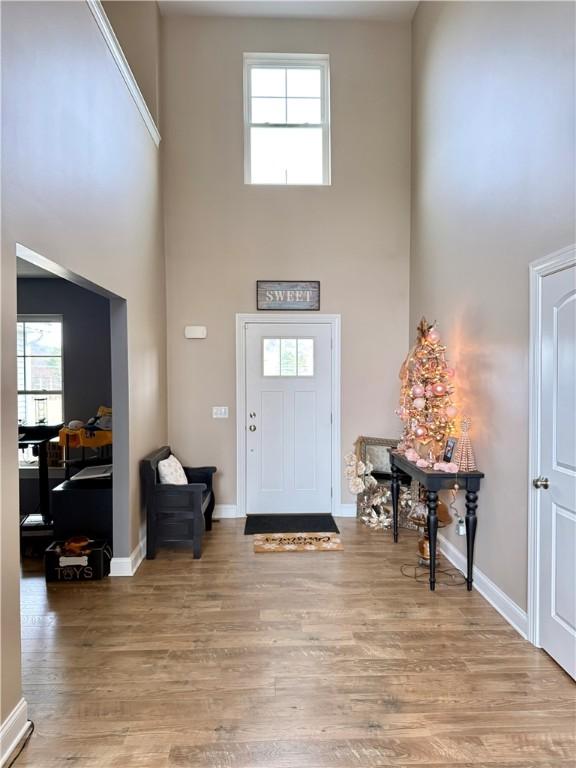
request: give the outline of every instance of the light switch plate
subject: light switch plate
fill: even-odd
[[[214,419],[221,418],[228,418],[229,414],[229,410],[227,406],[214,406],[212,409],[212,416]]]

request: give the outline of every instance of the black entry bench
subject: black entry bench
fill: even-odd
[[[183,485],[161,484],[158,473],[158,463],[170,456],[172,452],[169,446],[165,446],[143,458],[140,465],[143,504],[145,505],[147,520],[147,559],[155,559],[157,549],[162,543],[193,541],[193,556],[196,560],[201,557],[201,550],[204,531],[212,530],[212,516],[215,504],[213,488],[213,477],[217,467],[183,467],[189,484]]]

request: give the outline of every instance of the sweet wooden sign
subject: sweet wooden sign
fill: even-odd
[[[259,280],[257,284],[257,310],[293,310],[316,311],[320,309],[320,281],[269,281]]]

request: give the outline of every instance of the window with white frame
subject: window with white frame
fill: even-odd
[[[314,373],[314,338],[263,338],[263,377],[312,377]]]
[[[18,412],[19,423],[28,424],[46,423],[57,424],[63,420],[63,375],[62,352],[62,316],[18,316],[17,329]]]
[[[246,184],[279,185],[330,185],[329,56],[321,54],[246,54],[244,58],[245,174]]]

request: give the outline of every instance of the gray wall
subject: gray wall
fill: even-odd
[[[196,18],[176,15],[163,18],[162,75],[163,155],[168,313],[169,442],[188,463],[218,465],[217,494],[220,504],[236,504],[235,312],[255,312],[256,279],[317,279],[321,281],[321,312],[342,314],[342,453],[348,453],[359,434],[399,435],[400,423],[394,413],[398,396],[397,374],[408,344],[410,125],[410,27],[408,23],[266,19]],[[332,186],[278,188],[243,184],[242,104],[242,56],[245,51],[304,51],[331,55]],[[197,323],[208,326],[208,338],[196,344],[184,339],[183,326]],[[229,405],[230,419],[213,420],[210,414],[212,405]],[[344,502],[353,502],[343,482]]]
[[[17,284],[18,288],[17,309],[19,314],[59,314],[63,316],[64,417],[67,422],[73,419],[86,420],[95,414],[100,405],[112,406],[111,397],[110,317],[109,300],[62,279],[19,278]]]
[[[0,717],[4,722],[21,699],[18,516],[13,513],[18,499],[16,392],[16,253],[18,246],[26,246],[54,264],[126,300],[123,319],[125,340],[128,346],[129,384],[129,410],[126,436],[115,426],[115,453],[123,455],[124,467],[115,482],[115,511],[124,518],[125,542],[115,536],[115,556],[128,557],[140,540],[143,518],[140,498],[138,465],[140,458],[166,441],[166,338],[163,240],[159,175],[161,154],[109,50],[87,2],[2,2],[2,215],[1,264],[0,469],[0,664],[1,668]],[[116,505],[116,490],[123,488],[122,504]]]
[[[574,4],[552,2],[421,2],[413,22],[413,195],[411,279],[411,328],[413,332],[422,314],[438,322],[457,376],[460,409],[473,418],[472,439],[480,468],[487,474],[480,496],[476,565],[523,610],[527,603],[529,278],[528,264],[574,242],[575,138],[574,111]],[[461,549],[465,540],[455,536],[454,525],[442,532]]]

